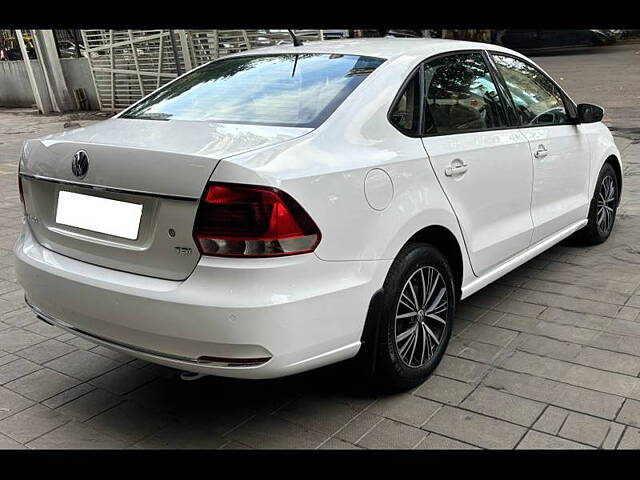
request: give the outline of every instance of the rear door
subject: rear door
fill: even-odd
[[[543,72],[524,60],[503,54],[493,53],[492,59],[510,94],[522,133],[529,142],[533,165],[533,189],[531,210],[534,226],[532,242],[536,243],[572,224],[586,218],[589,204],[588,177],[590,162],[590,150],[587,137],[581,133],[583,127],[572,122],[573,106],[560,90]]]
[[[533,227],[530,211],[532,176],[532,162],[527,139],[517,128],[513,128],[505,104],[505,97],[489,69],[483,54],[478,51],[452,53],[429,60],[424,64],[425,127],[423,142],[434,171],[458,218],[475,275],[481,275],[529,246]]]

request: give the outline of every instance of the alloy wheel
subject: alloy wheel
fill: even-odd
[[[615,216],[616,186],[615,182],[612,176],[608,175],[603,178],[598,195],[597,204],[597,224],[600,231],[606,234],[611,230]]]
[[[447,315],[449,307],[448,293],[443,276],[434,267],[426,266],[415,271],[405,284],[397,304],[395,322],[395,340],[398,353],[401,360],[406,366],[414,368],[421,367],[433,357],[444,336],[447,323]]]

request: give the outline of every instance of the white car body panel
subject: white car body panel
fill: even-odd
[[[591,155],[588,136],[583,133],[584,125],[554,125],[520,129],[529,141],[532,153],[534,181],[531,203],[531,213],[534,227],[532,243],[535,243],[551,235],[566,226],[587,217],[591,195],[588,191]],[[536,158],[533,153],[543,148],[547,151],[544,157]]]
[[[424,60],[440,53],[489,48],[485,43],[389,38],[306,43],[302,47],[280,46],[240,53],[233,56],[279,53],[325,53],[366,55],[387,59],[350,94],[324,123],[314,129],[178,121],[131,120],[117,116],[93,126],[26,142],[21,163],[27,212],[25,228],[15,247],[16,272],[31,307],[46,320],[99,343],[157,363],[196,372],[244,378],[271,378],[295,373],[353,357],[359,351],[371,298],[381,289],[393,260],[412,237],[430,226],[447,230],[461,253],[459,287],[463,299],[584,226],[597,175],[608,156],[620,157],[608,129],[601,123],[577,126],[501,130],[420,138],[407,137],[391,125],[386,115],[408,75]],[[292,196],[316,223],[323,237],[313,253],[276,258],[170,257],[177,240],[193,249],[192,228],[198,202],[208,181],[277,187]],[[120,198],[128,195],[132,201],[148,202],[147,212],[164,212],[181,227],[174,241],[165,234],[171,225],[143,212],[140,244],[67,230],[49,221],[54,211],[45,199],[67,188]],[[81,148],[91,157],[91,168],[83,180],[74,179],[69,167],[70,157]],[[449,178],[442,173],[458,157],[470,166],[463,176]],[[548,156],[543,163],[533,157],[534,144],[547,141]],[[269,358],[254,365],[239,365],[232,359]],[[580,134],[568,141],[560,139],[569,127]],[[491,50],[522,56],[503,47],[489,46]],[[202,357],[227,358],[231,361],[203,362]],[[119,191],[105,194],[103,186]]]
[[[532,177],[532,163],[527,138],[517,129],[477,132],[453,135],[436,135],[423,138],[423,142],[434,170],[461,224],[474,272],[478,275],[482,275],[498,264],[524,250],[530,245],[533,226],[530,211]],[[445,170],[457,162],[467,164],[467,172],[447,177]]]

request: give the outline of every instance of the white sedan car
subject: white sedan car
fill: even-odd
[[[577,104],[536,64],[510,49],[487,44],[430,39],[383,38],[321,42],[248,51],[216,60],[177,78],[113,118],[94,125],[25,142],[20,161],[19,182],[25,210],[25,226],[15,248],[17,273],[28,303],[41,319],[117,351],[190,372],[244,378],[267,378],[288,375],[358,356],[386,388],[406,389],[423,382],[442,358],[451,334],[457,303],[575,232],[587,243],[605,242],[612,230],[622,187],[621,158],[608,129],[600,121],[604,111],[595,105]]]

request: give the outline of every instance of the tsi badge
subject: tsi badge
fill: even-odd
[[[185,256],[190,256],[192,253],[192,249],[188,247],[182,247],[176,246],[175,248],[174,246],[174,250],[178,255]]]

